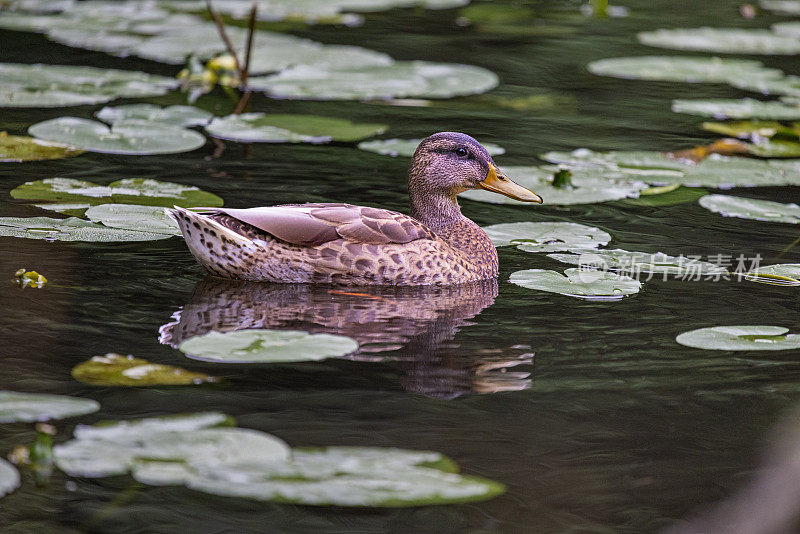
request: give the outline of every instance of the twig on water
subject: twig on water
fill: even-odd
[[[228,52],[234,59],[238,69],[241,73],[241,64],[235,49],[226,32],[223,21],[220,16],[213,7],[211,0],[206,0],[207,8],[213,20],[224,43]]]
[[[244,65],[240,70],[240,82],[243,92],[234,112],[234,114],[240,114],[248,104],[250,96],[250,91],[248,83],[251,60],[252,45],[257,17],[257,4],[254,3],[251,9],[249,21],[247,42],[245,52],[245,61]]]

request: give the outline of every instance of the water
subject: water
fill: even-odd
[[[0,295],[5,325],[0,336],[0,389],[86,396],[100,401],[103,410],[79,422],[217,409],[237,417],[239,425],[272,433],[295,445],[376,445],[441,451],[456,460],[465,471],[507,483],[508,494],[486,503],[418,509],[358,511],[276,505],[210,496],[179,488],[144,487],[126,477],[88,480],[55,475],[49,488],[37,489],[26,472],[21,489],[1,501],[0,522],[15,532],[423,532],[653,533],[734,492],[756,468],[770,429],[799,399],[800,371],[796,351],[740,353],[702,351],[676,345],[674,336],[689,329],[722,324],[775,324],[797,329],[797,289],[733,281],[650,280],[639,295],[616,302],[590,302],[526,290],[506,282],[511,271],[527,268],[564,268],[552,259],[501,248],[499,285],[462,290],[377,291],[380,300],[330,293],[331,288],[262,288],[260,292],[207,282],[180,239],[128,244],[53,243],[0,238]],[[495,70],[504,82],[501,91],[525,93],[525,85],[559,97],[553,105],[525,112],[489,108],[433,109],[364,104],[273,101],[256,95],[253,110],[328,114],[390,125],[389,136],[418,137],[440,130],[459,130],[508,149],[500,164],[536,164],[540,152],[578,148],[666,150],[686,148],[715,138],[699,130],[700,119],[669,112],[671,98],[753,96],[725,86],[638,82],[593,77],[583,68],[590,59],[665,52],[637,45],[634,32],[662,27],[761,27],[785,19],[764,14],[751,22],[738,16],[738,1],[626,1],[632,15],[625,19],[563,19],[563,2],[534,2],[536,9],[573,33],[554,37],[484,34],[453,24],[457,12],[394,11],[369,15],[361,29],[314,27],[298,33],[326,43],[359,44],[399,58],[470,63]],[[104,183],[127,177],[146,177],[195,185],[224,197],[227,206],[313,201],[344,201],[405,210],[407,199],[404,184],[407,161],[356,150],[352,145],[309,146],[255,145],[249,159],[231,142],[218,158],[211,142],[204,149],[176,156],[132,157],[87,154],[71,159],[0,167],[0,216],[33,216],[45,214],[9,198],[8,191],[27,180],[63,175]],[[797,236],[797,227],[724,218],[693,204],[642,208],[621,203],[568,207],[536,206],[531,209],[463,202],[464,213],[479,223],[562,220],[599,226],[613,235],[613,248],[690,255],[761,255],[762,264],[799,261],[797,249],[777,257]],[[273,326],[342,333],[370,341],[373,350],[348,360],[268,366],[221,366],[192,361],[158,339],[178,330],[176,311],[188,332],[231,320],[229,310],[241,307]],[[111,388],[84,386],[69,377],[72,366],[105,352],[117,352],[223,376],[227,385],[202,388]],[[0,31],[1,60],[118,67],[171,75],[174,70],[158,64],[62,47],[35,35]],[[31,123],[64,114],[90,118],[96,106],[66,110],[2,110],[0,129],[22,134]],[[19,290],[8,280],[19,267],[38,270],[51,281],[44,290]],[[0,443],[3,453],[35,437],[30,425],[4,425]],[[740,192],[746,196],[787,202],[800,200],[795,188],[758,188]],[[203,96],[199,105],[221,114],[231,111],[222,94]],[[765,57],[764,62],[793,74],[799,71],[795,57]],[[75,420],[60,423],[58,441],[69,437]],[[151,103],[178,103],[179,94],[150,99]]]

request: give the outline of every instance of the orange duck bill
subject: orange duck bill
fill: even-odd
[[[501,194],[516,200],[526,202],[532,202],[541,204],[543,202],[542,198],[528,189],[519,185],[512,181],[506,176],[494,165],[490,165],[490,169],[486,177],[483,181],[478,183],[478,187],[497,193]]]

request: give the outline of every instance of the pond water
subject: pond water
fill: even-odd
[[[332,292],[330,287],[263,286],[251,288],[206,279],[180,239],[135,243],[66,243],[0,238],[0,299],[4,316],[0,340],[0,389],[84,396],[101,402],[100,412],[60,422],[56,442],[69,438],[73,424],[214,409],[234,416],[240,426],[269,432],[296,446],[367,445],[439,451],[456,460],[464,472],[506,483],[508,493],[483,503],[393,510],[297,507],[212,496],[177,487],[148,487],[128,478],[73,479],[56,472],[47,488],[37,488],[26,471],[20,488],[0,504],[0,525],[14,526],[13,532],[490,532],[656,532],[733,493],[758,465],[769,431],[800,398],[799,351],[737,353],[701,350],[676,344],[675,335],[694,328],[731,324],[775,324],[797,329],[798,289],[733,281],[648,280],[639,294],[616,302],[590,302],[510,285],[509,273],[528,268],[564,269],[563,263],[507,247],[500,249],[500,283],[460,289],[370,290],[378,299]],[[671,99],[753,96],[725,85],[644,82],[595,77],[585,70],[589,60],[665,52],[636,43],[635,32],[663,27],[766,27],[787,18],[764,14],[751,21],[740,17],[738,1],[626,0],[628,18],[564,18],[564,1],[537,1],[532,6],[563,30],[552,35],[483,33],[455,24],[457,11],[394,10],[367,15],[362,27],[311,26],[294,32],[324,43],[356,44],[406,59],[469,63],[495,71],[503,81],[497,92],[541,93],[541,105],[522,111],[498,109],[465,97],[461,108],[424,108],[355,103],[281,101],[254,94],[253,111],[333,115],[389,125],[388,137],[420,137],[442,130],[462,131],[506,148],[499,165],[539,165],[537,155],[552,150],[667,150],[688,148],[717,138],[699,129],[700,118],[670,112]],[[193,185],[222,196],[231,208],[294,202],[350,202],[406,211],[405,175],[409,161],[358,150],[354,145],[253,145],[248,155],[233,142],[220,153],[211,142],[197,151],[171,156],[120,156],[85,153],[77,158],[0,166],[0,217],[49,215],[10,198],[9,191],[24,181],[59,176],[104,183],[139,176]],[[653,208],[620,202],[562,207],[492,205],[463,200],[463,212],[481,225],[519,221],[571,221],[599,227],[613,235],[609,247],[670,254],[760,256],[762,264],[799,262],[798,248],[780,253],[799,236],[795,226],[720,217],[695,203]],[[187,359],[169,343],[233,321],[348,335],[368,345],[356,357],[298,364],[221,366]],[[70,369],[93,355],[118,352],[224,377],[224,385],[178,388],[92,387],[71,379]],[[0,61],[92,65],[174,76],[176,68],[133,58],[121,59],[55,44],[38,35],[0,30]],[[64,114],[90,118],[100,105],[68,109],[3,109],[0,130],[23,135],[29,125]],[[32,426],[12,423],[0,431],[0,453],[34,439]],[[50,280],[43,290],[18,290],[10,280],[19,267],[38,270]],[[797,188],[748,188],[744,196],[787,202],[800,200]],[[197,105],[223,115],[233,108],[223,93],[202,96]],[[788,73],[800,72],[797,56],[766,56],[757,58]],[[144,101],[160,104],[183,103],[178,92]]]

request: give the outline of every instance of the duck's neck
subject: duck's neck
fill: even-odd
[[[439,193],[435,193],[428,191],[411,190],[409,193],[410,197],[411,216],[424,224],[434,230],[450,225],[455,222],[465,219],[462,214],[455,195],[451,196]]]

